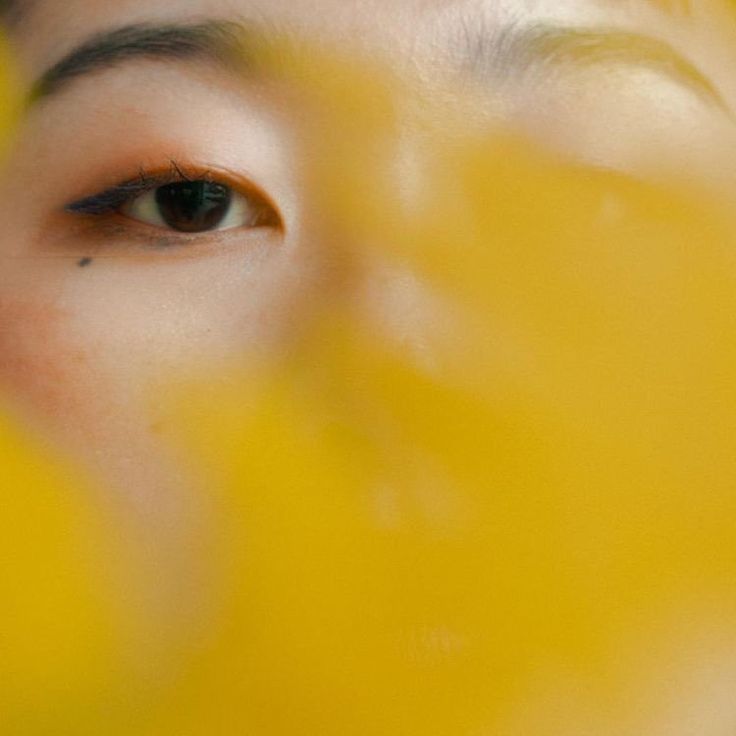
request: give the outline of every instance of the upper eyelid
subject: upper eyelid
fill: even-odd
[[[65,211],[74,214],[99,215],[112,213],[128,201],[155,188],[176,182],[199,180],[217,180],[210,170],[189,174],[185,173],[179,165],[172,161],[170,171],[152,175],[141,172],[137,178],[120,183],[97,193],[72,202],[64,207]]]
[[[82,198],[65,206],[64,211],[75,214],[104,214],[114,211],[131,198],[149,191],[153,186],[131,183],[118,185],[105,190],[97,194]]]

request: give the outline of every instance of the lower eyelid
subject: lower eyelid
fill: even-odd
[[[240,249],[245,244],[267,243],[270,247],[281,242],[282,232],[273,228],[261,228],[216,230],[199,233],[183,233],[138,223],[123,215],[106,218],[89,218],[71,234],[75,248],[82,256],[94,251],[96,257],[123,258],[130,254],[132,248],[139,252],[147,252],[149,256],[157,252],[163,255],[175,251],[181,257],[187,255],[195,258],[219,251],[226,252],[234,248]]]

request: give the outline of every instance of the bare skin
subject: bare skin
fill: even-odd
[[[237,358],[246,362],[288,348],[324,287],[332,222],[340,220],[340,212],[315,212],[298,174],[309,155],[299,148],[299,109],[209,63],[138,58],[78,77],[36,105],[24,121],[0,186],[0,383],[19,410],[104,480],[127,531],[141,548],[151,620],[188,623],[196,602],[198,548],[207,522],[207,501],[164,442],[169,429],[158,416],[154,387],[187,367]],[[11,32],[27,79],[35,79],[95,33],[133,24],[191,24],[205,20],[256,21],[340,45],[342,39],[357,39],[396,68],[412,67],[422,75],[458,75],[457,41],[469,28],[487,28],[490,36],[504,25],[544,23],[644,34],[667,44],[694,65],[718,94],[699,94],[682,79],[645,63],[613,63],[603,85],[595,66],[564,66],[549,75],[507,84],[498,76],[483,88],[505,121],[577,157],[616,168],[657,175],[661,161],[730,190],[736,155],[736,139],[729,113],[736,104],[736,79],[729,72],[728,37],[721,47],[711,41],[719,10],[698,23],[664,15],[649,5],[585,0],[502,0],[494,3],[429,0],[122,0],[118,2],[37,0]],[[63,207],[148,171],[169,169],[173,160],[188,171],[213,171],[236,191],[257,190],[274,205],[281,227],[239,227],[187,236],[125,215],[83,217],[65,212]],[[349,269],[350,306],[367,324],[418,351],[426,348],[429,324],[437,324],[434,297],[403,267],[373,259]]]

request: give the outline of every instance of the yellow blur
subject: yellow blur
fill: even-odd
[[[219,540],[213,566],[223,596],[205,642],[173,664],[168,686],[152,695],[120,683],[127,653],[121,604],[104,582],[119,553],[109,548],[107,521],[68,467],[42,462],[32,444],[4,425],[0,434],[5,500],[0,518],[3,653],[0,668],[0,708],[16,720],[10,733],[132,733],[149,735],[547,736],[718,733],[736,717],[714,694],[736,670],[735,413],[736,266],[733,217],[701,193],[571,164],[501,130],[491,137],[458,129],[445,111],[416,119],[424,131],[423,163],[430,182],[413,202],[391,200],[381,183],[392,160],[391,136],[410,92],[400,82],[344,60],[315,56],[280,65],[273,73],[295,78],[316,101],[315,130],[332,120],[330,141],[315,135],[314,195],[342,214],[341,256],[350,262],[384,249],[422,275],[452,311],[453,328],[438,335],[429,362],[374,334],[329,299],[317,307],[295,351],[241,384],[234,378],[171,392],[186,444],[209,475],[218,512]],[[30,703],[57,698],[56,723],[32,723]]]

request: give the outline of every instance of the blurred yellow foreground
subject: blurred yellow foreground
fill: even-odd
[[[315,139],[314,195],[343,215],[343,258],[370,257],[370,248],[383,248],[424,278],[447,306],[451,327],[441,326],[427,358],[374,335],[333,304],[316,305],[297,349],[241,386],[232,376],[209,388],[172,389],[172,409],[186,429],[179,438],[209,477],[221,526],[210,564],[218,593],[205,636],[162,663],[154,684],[134,678],[135,641],[126,612],[125,590],[110,583],[127,556],[111,520],[93,506],[81,473],[45,456],[25,433],[0,421],[3,502],[0,524],[0,720],[1,734],[124,734],[132,736],[526,736],[721,735],[736,730],[736,469],[736,241],[733,220],[718,203],[674,185],[656,186],[611,172],[567,163],[505,133],[460,132],[450,112],[417,117],[427,182],[411,203],[392,201],[381,184],[392,161],[391,128],[408,91],[370,71],[320,57],[276,71],[296,76],[332,122],[330,141]]]

